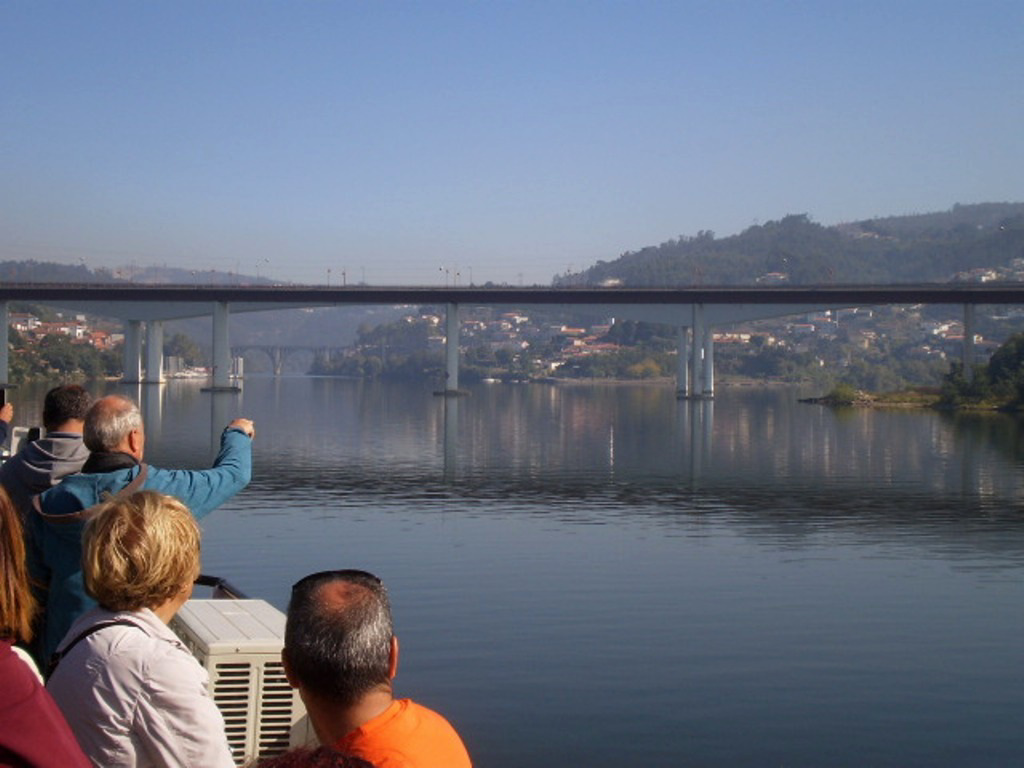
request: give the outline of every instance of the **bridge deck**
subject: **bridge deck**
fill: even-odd
[[[908,304],[1024,304],[1024,283],[998,283],[974,284],[923,284],[780,286],[691,286],[670,288],[590,287],[559,288],[547,287],[424,287],[355,286],[339,287],[315,286],[229,286],[117,284],[50,284],[10,283],[0,286],[0,300],[50,302],[222,302],[248,304],[323,305],[350,304],[406,304],[415,305],[445,303],[530,305],[549,304],[655,305],[702,304],[810,304],[849,305]]]

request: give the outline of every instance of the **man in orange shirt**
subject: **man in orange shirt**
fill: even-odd
[[[408,699],[394,699],[392,682],[397,670],[399,646],[394,634],[388,594],[378,577],[364,571],[344,570],[315,573],[294,584],[288,610],[282,659],[290,685],[298,689],[320,743],[368,761],[380,768],[471,768],[471,762],[463,742],[448,721],[439,714]]]

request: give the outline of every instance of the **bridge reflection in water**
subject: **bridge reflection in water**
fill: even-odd
[[[586,474],[603,467],[604,474],[579,476],[584,486],[605,482],[632,488],[638,483],[658,495],[670,487],[676,492],[701,493],[740,500],[748,494],[755,498],[768,487],[775,496],[814,497],[837,493],[844,503],[872,505],[872,496],[882,505],[905,489],[916,498],[933,497],[942,504],[1006,504],[1009,511],[1024,503],[1024,479],[993,466],[993,453],[1009,451],[1008,461],[1021,461],[1018,422],[1006,415],[966,418],[913,410],[836,409],[793,401],[787,408],[752,406],[747,397],[727,394],[725,408],[716,420],[716,399],[677,400],[669,407],[662,397],[651,398],[651,408],[664,415],[665,408],[676,408],[672,421],[652,416],[652,421],[618,421],[594,424],[580,410],[563,402],[553,412],[560,421],[550,434],[512,434],[520,424],[528,431],[535,405],[515,406],[496,418],[490,407],[477,402],[486,396],[477,387],[468,398],[445,398],[437,404],[442,412],[442,483],[456,487],[483,484],[506,489],[509,494],[557,493],[567,473],[577,479],[567,462],[584,461]],[[524,445],[547,440],[552,444],[517,457],[513,466],[494,466],[489,458],[505,444]],[[552,385],[523,385],[527,390],[546,389]],[[824,513],[836,502],[822,501]],[[844,490],[828,491],[833,481]],[[506,432],[505,436],[487,436],[487,432]],[[431,483],[426,476],[412,482]]]
[[[677,449],[684,462],[680,467],[684,477],[688,477],[692,488],[696,488],[705,466],[710,464],[712,457],[714,422],[714,401],[710,399],[696,399],[679,403],[676,411],[678,443]],[[459,441],[460,427],[459,418],[461,398],[448,396],[443,402],[443,478],[446,483],[456,483],[459,479]],[[609,426],[607,458],[609,472],[614,476],[615,466],[615,424]]]
[[[469,398],[434,398],[421,386],[298,378],[253,380],[238,398],[202,396],[190,382],[164,387],[135,386],[155,451],[184,440],[181,456],[154,455],[154,460],[201,467],[215,455],[224,426],[237,415],[256,416],[263,492],[271,470],[274,488],[294,488],[299,497],[312,476],[344,502],[359,507],[466,499],[516,501],[527,507],[534,501],[569,520],[605,513],[659,515],[670,526],[674,517],[723,511],[749,520],[751,533],[767,526],[789,527],[794,536],[817,526],[859,526],[867,536],[898,534],[909,528],[941,532],[953,547],[973,523],[1019,527],[1019,511],[1024,500],[1024,476],[1015,470],[1024,460],[1019,421],[1008,415],[955,416],[919,411],[837,410],[797,403],[793,390],[726,388],[717,400],[677,400],[671,388],[654,385],[498,385],[474,387]],[[204,436],[209,456],[196,456],[195,430]],[[951,518],[964,523],[950,528]]]

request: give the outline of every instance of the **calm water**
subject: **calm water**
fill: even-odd
[[[423,387],[295,378],[246,380],[243,394],[210,396],[190,382],[138,389],[149,425],[147,459],[158,466],[206,466],[215,434],[235,414],[252,417],[257,426],[255,480],[247,490],[204,522],[204,567],[283,608],[293,580],[322,568],[359,567],[376,571],[390,587],[403,654],[396,690],[445,713],[461,731],[478,766],[911,766],[1020,765],[1024,759],[1024,429],[1009,417],[950,418],[927,412],[837,412],[797,403],[795,391],[721,390],[714,404],[677,402],[669,387],[494,385],[447,403]],[[40,392],[26,387],[15,395],[20,417],[30,417]]]

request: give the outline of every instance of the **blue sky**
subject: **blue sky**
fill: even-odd
[[[144,2],[1,0],[0,13],[0,259],[30,258],[102,266],[156,264],[247,273],[309,283],[359,281],[377,284],[441,284],[443,280],[548,283],[553,275],[707,228],[723,237],[790,213],[806,213],[820,223],[947,209],[956,202],[1024,201],[1024,2],[559,2],[262,2],[251,0]]]

